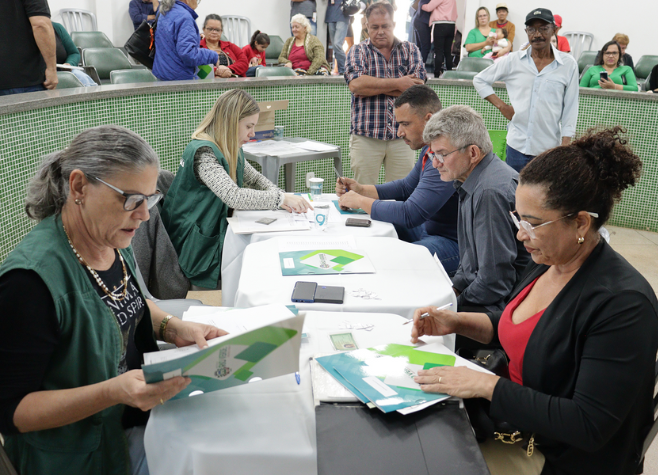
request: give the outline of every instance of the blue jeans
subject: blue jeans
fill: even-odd
[[[18,94],[23,93],[43,91],[47,89],[41,84],[32,86],[17,88],[6,89],[0,90],[0,96]]]
[[[524,154],[518,151],[507,145],[506,148],[506,163],[515,170],[520,173],[527,163],[535,157],[533,156]]]
[[[146,458],[145,451],[144,442],[145,426],[137,426],[124,430],[128,441],[128,448],[131,465],[131,475],[149,475],[149,470]]]
[[[249,67],[246,73],[245,77],[255,77],[256,75],[256,71],[259,67],[260,68],[264,66],[252,66],[254,67]]]
[[[343,48],[349,25],[349,22],[332,22],[327,24],[332,45],[333,45],[333,55],[337,62],[339,75],[343,75],[345,71],[345,67],[346,55]]]
[[[401,240],[426,247],[432,255],[436,254],[443,266],[447,274],[451,277],[454,275],[459,265],[459,250],[457,241],[442,236],[430,235],[426,232],[424,224],[413,228],[406,228],[398,225],[394,225],[399,237]]]
[[[70,72],[73,74],[80,80],[84,87],[86,87],[97,86],[98,84],[94,82],[92,78],[83,71],[72,69]]]
[[[317,23],[311,19],[312,18],[307,17],[308,20],[311,25],[311,33],[313,36],[317,36]],[[291,36],[293,36],[292,32],[292,28],[291,31]]]

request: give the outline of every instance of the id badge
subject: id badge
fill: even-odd
[[[317,23],[317,14],[315,11],[312,16],[312,21],[315,23]]]

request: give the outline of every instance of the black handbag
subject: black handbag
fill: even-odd
[[[361,0],[342,0],[341,5],[341,9],[344,14],[348,16],[352,16],[358,13],[361,9]]]
[[[534,434],[528,434],[518,430],[508,423],[494,419],[489,415],[490,401],[483,399],[464,399],[464,406],[467,412],[477,440],[481,442],[490,438],[509,444],[520,442],[527,444],[526,448],[528,456],[531,456],[534,448]],[[507,356],[502,349],[483,349],[474,351],[466,348],[461,348],[457,351],[458,355],[490,371],[498,376],[509,379],[509,368]]]
[[[147,21],[143,21],[141,25],[137,28],[124,45],[125,50],[137,61],[148,68],[152,70],[155,53],[155,35],[159,13],[159,11],[155,19],[152,24]]]

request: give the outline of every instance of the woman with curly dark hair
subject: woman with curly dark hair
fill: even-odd
[[[420,372],[416,380],[425,391],[440,392],[465,398],[485,398],[494,428],[503,420],[512,431],[498,431],[508,444],[490,438],[480,445],[492,473],[631,475],[640,467],[643,442],[653,422],[654,367],[658,348],[658,301],[648,282],[598,234],[624,190],[637,182],[642,165],[620,134],[625,132],[620,126],[596,133],[592,131],[569,145],[551,149],[533,159],[522,171],[516,193],[516,211],[512,214],[519,230],[517,235],[533,258],[517,285],[504,311],[497,313],[460,313],[423,307],[415,312],[412,337],[457,333],[487,344],[500,343],[509,357],[509,379],[473,371],[464,367],[439,367]],[[430,318],[419,317],[429,311]],[[521,444],[510,443],[521,438]]]

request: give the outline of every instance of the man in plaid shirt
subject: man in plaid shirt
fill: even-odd
[[[414,167],[415,153],[397,135],[398,126],[394,116],[394,99],[411,86],[425,83],[426,73],[419,49],[414,44],[398,40],[393,33],[395,25],[393,7],[388,3],[374,3],[368,7],[365,14],[367,22],[369,38],[355,46],[349,52],[344,76],[352,93],[350,150],[351,167],[355,180],[361,184],[377,184],[382,163],[384,164],[386,182],[405,178]]]

